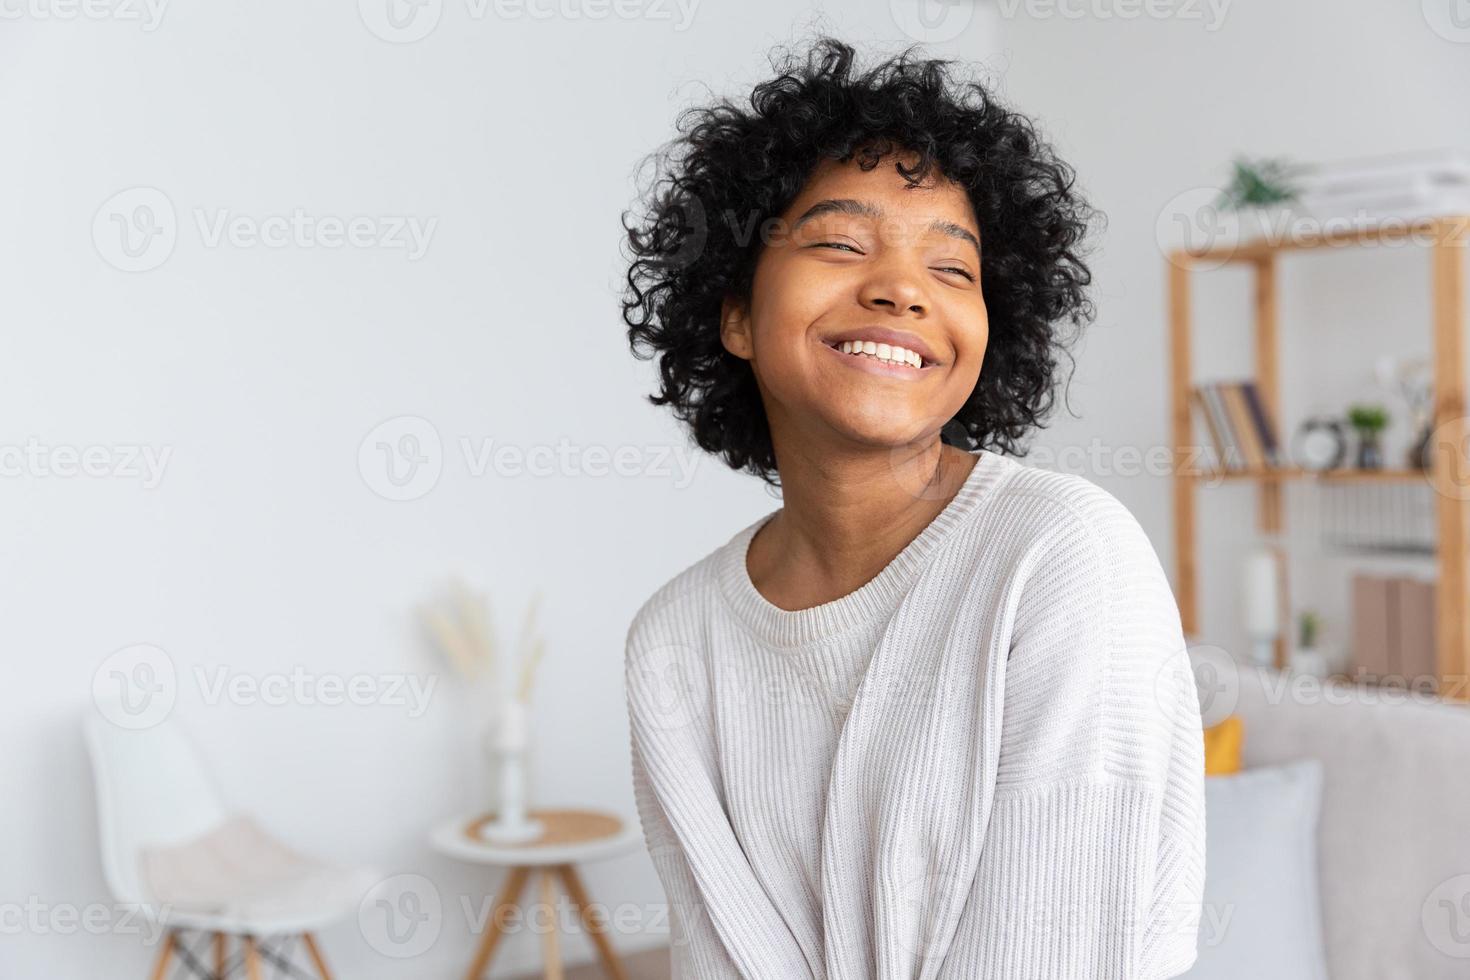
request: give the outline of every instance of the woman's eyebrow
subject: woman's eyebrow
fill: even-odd
[[[792,230],[796,231],[806,222],[824,214],[833,213],[841,213],[881,220],[887,215],[882,208],[869,202],[852,199],[825,199],[809,207],[795,223]],[[979,255],[980,243],[977,237],[967,229],[951,221],[935,220],[928,225],[930,229],[951,237],[971,243]]]

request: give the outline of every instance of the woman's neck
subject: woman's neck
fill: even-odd
[[[840,458],[815,458],[798,453],[779,456],[783,507],[752,539],[747,556],[747,570],[753,585],[769,601],[781,609],[806,609],[849,594],[876,576],[944,509],[962,487],[978,460],[975,454],[936,441],[931,447]]]

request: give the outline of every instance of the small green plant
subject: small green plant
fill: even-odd
[[[1237,210],[1296,200],[1299,192],[1294,183],[1297,168],[1282,157],[1254,160],[1238,156],[1232,163],[1231,180],[1221,192],[1214,205],[1219,210]]]
[[[1389,417],[1387,411],[1383,406],[1375,404],[1354,404],[1348,408],[1348,418],[1352,426],[1360,432],[1371,434],[1379,432],[1388,425]]]
[[[1304,611],[1300,617],[1300,649],[1313,649],[1320,626],[1320,619],[1316,613],[1311,611]]]

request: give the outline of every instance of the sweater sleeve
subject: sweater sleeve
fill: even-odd
[[[1001,746],[994,800],[970,903],[976,940],[960,945],[985,961],[966,964],[970,976],[1005,976],[1010,980],[1160,980],[1179,976],[1194,963],[1204,881],[1204,767],[1200,710],[1176,603],[1154,550],[1133,516],[1113,497],[1091,483],[1088,493],[1063,505],[1021,582],[1006,665]]]
[[[704,908],[697,883],[649,781],[635,734],[632,738],[632,773],[637,810],[648,851],[666,895],[670,933],[672,980],[740,980],[741,974],[729,957]]]

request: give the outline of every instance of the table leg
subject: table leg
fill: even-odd
[[[556,911],[553,870],[546,866],[541,873],[541,900],[546,906],[549,926],[543,936],[544,980],[563,980],[563,973],[559,949],[558,938],[559,925]]]
[[[485,925],[480,945],[467,975],[467,980],[479,980],[487,966],[502,935],[499,925],[499,915],[502,907],[515,904],[529,875],[530,867],[519,866],[510,868],[500,893],[491,909],[489,920]]]
[[[572,903],[577,910],[582,923],[597,949],[605,972],[614,980],[627,980],[627,975],[608,937],[607,923],[596,916],[586,889],[571,864],[557,865],[557,870]]]
[[[246,971],[248,980],[261,980],[261,970],[256,939],[252,934],[244,937],[245,961]]]

